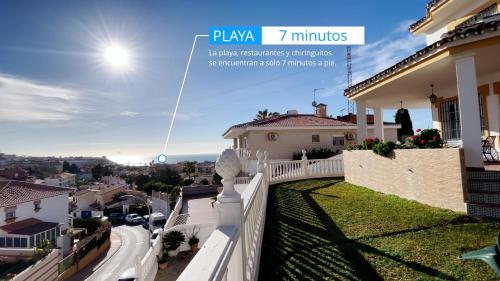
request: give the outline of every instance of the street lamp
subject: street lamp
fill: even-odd
[[[148,202],[144,199],[140,197],[133,195],[127,194],[119,197],[120,200],[130,199],[134,199],[142,202],[147,207],[148,213],[148,219],[149,217],[148,226],[148,243],[151,247],[150,239],[151,240],[151,218],[151,212],[148,205]]]
[[[431,104],[435,104],[437,97],[434,93],[434,86],[433,84],[429,85],[431,86],[431,95],[429,97]]]

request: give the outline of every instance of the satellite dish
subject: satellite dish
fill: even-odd
[[[317,106],[317,102],[315,101],[313,101],[312,104],[313,107],[316,107]]]

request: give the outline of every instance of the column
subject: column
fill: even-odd
[[[238,148],[238,139],[237,138],[233,138],[233,148],[236,149]]]
[[[362,100],[356,100],[357,128],[357,140],[358,144],[362,144],[365,139],[366,139],[367,135],[367,131],[366,110],[366,102]]]
[[[233,227],[239,229],[241,240],[237,244],[234,250],[233,255],[234,260],[228,265],[227,280],[244,280],[245,268],[245,235],[243,219],[243,204],[241,196],[234,188],[234,183],[236,175],[240,172],[241,168],[240,160],[234,150],[226,149],[222,153],[217,160],[215,166],[215,170],[222,178],[223,189],[222,193],[217,196],[217,200],[214,205],[216,210],[216,218],[215,227],[217,228],[222,226],[227,227]]]
[[[439,110],[438,106],[440,106],[436,103],[437,104],[430,104],[431,107],[430,107],[432,115],[432,125],[434,129],[437,129],[441,131],[441,135],[442,133],[441,121],[439,115]]]
[[[495,144],[498,149],[500,146],[500,139],[499,141],[500,133],[500,93],[495,93],[492,81],[489,85],[489,95],[487,98],[487,108],[488,112],[489,130],[491,136],[496,136],[496,140]]]
[[[456,74],[461,126],[462,141],[465,157],[465,163],[466,167],[479,168],[484,168],[481,142],[482,138],[482,135],[480,127],[480,117],[478,96],[477,89],[477,82],[475,66],[475,60],[473,55],[465,57],[461,57],[456,60]]]
[[[383,109],[381,108],[374,108],[374,133],[375,137],[381,139],[381,140],[385,140],[384,136],[384,132],[383,113]]]

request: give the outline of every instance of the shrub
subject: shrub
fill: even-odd
[[[33,262],[36,262],[42,259],[50,253],[52,249],[52,244],[49,240],[45,239],[37,246],[33,253],[31,259],[32,257]]]
[[[440,133],[438,129],[423,129],[425,130],[416,129],[417,135],[414,135],[407,138],[407,142],[416,147],[421,148],[442,148],[443,146],[443,141],[441,138]]]
[[[172,251],[177,249],[185,240],[185,236],[182,232],[178,231],[171,231],[167,233],[166,233],[162,240],[164,249],[166,251]]]
[[[87,231],[86,236],[88,236],[94,234],[101,225],[101,221],[97,219],[94,218],[84,219],[75,218],[73,221],[73,227],[76,228],[85,228]]]
[[[313,148],[313,149],[306,152],[306,157],[309,159],[326,159],[336,155],[341,152],[337,150],[334,152],[333,150],[326,148],[318,148],[320,149]],[[302,152],[297,152],[293,154],[293,160],[301,160],[302,158]]]
[[[193,179],[185,179],[183,182],[183,186],[187,186],[191,185],[194,181]]]
[[[381,156],[388,157],[392,151],[393,151],[396,146],[396,144],[395,143],[391,141],[386,141],[388,142],[379,142],[375,144],[373,144],[372,149],[373,152]]]
[[[209,183],[208,179],[205,178],[201,180],[200,183],[200,184],[204,185],[208,185]]]

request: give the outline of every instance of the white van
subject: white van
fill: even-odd
[[[154,212],[156,213],[152,213],[149,217],[150,230],[153,231],[156,229],[163,228],[167,220],[166,216],[163,214],[159,212]]]

